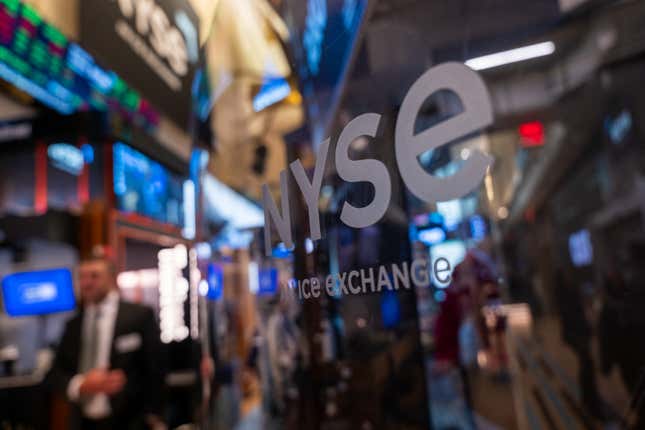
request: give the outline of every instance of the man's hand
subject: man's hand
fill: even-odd
[[[146,414],[145,419],[146,423],[149,429],[154,430],[167,430],[168,427],[166,425],[161,418],[155,415],[151,414]]]
[[[113,395],[121,391],[126,382],[127,379],[122,370],[116,370],[110,371],[103,369],[92,369],[83,375],[83,380],[79,388],[79,392],[81,396],[99,394]]]
[[[118,393],[122,390],[124,386],[127,381],[125,374],[122,370],[116,369],[108,372],[107,380],[105,386],[105,393],[109,395],[113,395]]]

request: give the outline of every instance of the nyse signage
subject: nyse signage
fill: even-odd
[[[474,149],[456,173],[447,177],[438,177],[428,174],[419,162],[418,157],[421,153],[438,148],[462,137],[486,127],[493,122],[493,110],[488,90],[480,76],[464,64],[448,62],[429,69],[414,83],[406,95],[399,111],[395,128],[394,144],[395,156],[401,177],[410,192],[418,198],[429,203],[449,201],[462,197],[479,185],[493,161],[492,157]],[[375,137],[382,117],[375,113],[364,113],[348,123],[338,137],[334,153],[336,170],[340,178],[347,182],[369,182],[376,191],[371,202],[364,207],[356,207],[345,200],[339,218],[345,225],[355,228],[365,228],[379,221],[389,207],[392,193],[390,174],[384,163],[375,159],[352,160],[349,156],[349,149],[352,142],[360,136]],[[287,175],[290,170],[304,199],[308,212],[310,237],[313,241],[321,239],[320,218],[318,212],[318,205],[330,142],[329,138],[320,144],[312,179],[308,177],[300,160],[293,161],[287,169],[280,173],[281,191],[280,210],[272,198],[267,184],[263,185],[263,204],[265,216],[264,237],[266,256],[271,255],[271,220],[276,228],[280,238],[288,249],[293,246],[289,191],[287,184]],[[418,113],[426,99],[439,90],[450,90],[458,96],[463,106],[462,112],[417,134],[414,127]]]
[[[131,85],[139,90],[160,110],[170,117],[180,126],[186,126],[190,113],[191,88],[199,55],[198,19],[187,0],[82,0],[81,5],[81,44],[108,64]]]

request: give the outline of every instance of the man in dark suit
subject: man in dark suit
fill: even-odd
[[[82,261],[78,269],[78,279],[82,308],[67,324],[59,345],[50,377],[54,387],[68,398],[73,405],[69,428],[85,430],[165,428],[162,418],[165,369],[162,353],[158,325],[150,308],[120,300],[116,286],[114,266],[105,257]]]

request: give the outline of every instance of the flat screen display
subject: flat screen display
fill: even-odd
[[[264,296],[270,296],[276,294],[278,289],[278,270],[275,268],[265,268],[259,270],[259,279],[257,295]]]
[[[419,241],[429,246],[431,246],[443,242],[446,238],[446,234],[444,230],[440,227],[432,227],[427,229],[419,230],[417,236]]]
[[[48,314],[58,312],[69,311],[75,309],[75,300],[71,270],[63,268],[55,269],[16,273],[6,276],[2,280],[2,290],[4,306],[7,314],[13,317]]]
[[[114,191],[116,199],[116,205],[119,210],[128,213],[134,213],[148,217],[158,221],[183,227],[183,181],[180,176],[171,172],[165,167],[138,151],[122,143],[115,143],[113,147],[114,183]]]
[[[583,229],[569,236],[568,243],[569,241],[569,249],[571,260],[574,266],[579,267],[590,265],[593,261],[593,249],[589,230]]]
[[[207,280],[208,284],[208,290],[206,296],[208,299],[215,300],[220,300],[223,295],[223,283],[224,285],[223,267],[216,264],[212,263],[208,265],[208,276]]]
[[[77,111],[94,110],[117,110],[143,127],[152,127],[158,123],[158,113],[141,97],[139,93],[127,85],[117,74],[98,65],[92,56],[75,43],[71,42],[58,30],[43,20],[39,13],[32,7],[17,0],[0,0],[0,77],[33,96],[47,106],[63,114],[69,114]]]

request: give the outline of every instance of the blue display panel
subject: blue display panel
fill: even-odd
[[[296,36],[292,38],[303,95],[306,102],[312,128],[314,142],[321,142],[325,137],[326,129],[332,120],[339,100],[342,84],[346,76],[352,52],[363,21],[368,0],[288,0],[286,4],[286,21],[290,26],[291,33]]]
[[[258,288],[257,295],[273,295],[277,292],[278,286],[278,270],[275,268],[267,268],[259,270],[259,284]]]
[[[116,110],[143,127],[154,127],[158,122],[158,113],[116,74],[99,66],[91,55],[76,44],[71,42],[55,28],[44,21],[34,9],[17,0],[0,0],[0,77],[33,96],[47,106],[63,114],[87,110]]]
[[[274,78],[268,77],[264,77],[263,82],[257,94],[253,98],[252,104],[255,111],[258,112],[286,98],[290,94],[291,90],[289,83],[286,79],[280,77]]]
[[[212,263],[208,265],[207,279],[208,285],[208,290],[206,296],[208,299],[215,300],[220,300],[223,295],[223,282],[224,284],[223,270],[222,266]]]
[[[568,239],[570,256],[573,265],[577,267],[588,266],[593,263],[593,249],[590,232],[586,228],[570,235]]]
[[[428,246],[431,246],[443,242],[446,238],[446,232],[440,227],[431,227],[423,230],[419,230],[417,236],[419,241],[423,243]]]
[[[75,302],[72,277],[70,270],[62,268],[58,269],[16,273],[3,277],[2,284],[3,300],[5,309],[8,315],[15,317],[21,316],[38,315],[74,310]]]
[[[469,221],[469,229],[471,238],[476,241],[480,241],[484,239],[488,233],[488,227],[485,219],[480,215],[477,214],[470,217],[468,223]]]
[[[116,208],[124,212],[135,213],[146,216],[158,221],[172,224],[178,226],[183,226],[183,180],[177,175],[172,173],[165,167],[136,150],[122,143],[115,143],[113,147],[114,183],[114,191],[116,199]]]
[[[394,328],[400,323],[401,317],[400,303],[396,292],[386,290],[381,294],[380,301],[382,322],[384,327],[389,328]]]

